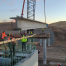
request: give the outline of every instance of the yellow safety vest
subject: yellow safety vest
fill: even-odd
[[[31,34],[33,34],[32,31]]]
[[[26,38],[22,39],[22,43],[23,42],[27,42],[27,38]],[[24,34],[22,38],[26,36],[24,36]]]
[[[44,30],[44,29],[45,28],[41,29]]]

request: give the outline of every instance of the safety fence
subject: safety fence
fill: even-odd
[[[19,61],[24,61],[24,59],[28,57],[29,55],[30,57],[30,53],[31,54],[36,50],[36,46],[37,42],[33,42],[33,36],[35,36],[35,33],[34,35],[28,36],[27,36],[23,38],[18,38],[10,40],[8,40],[0,42],[0,66],[17,66],[15,65],[19,63]],[[27,42],[24,42],[24,43],[20,40],[24,39],[24,38],[27,38]],[[12,42],[15,41],[16,41],[16,43]]]

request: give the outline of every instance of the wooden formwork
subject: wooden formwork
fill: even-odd
[[[36,35],[35,34],[34,38],[40,38],[38,39],[42,38],[43,39],[50,38],[50,33],[40,33]]]

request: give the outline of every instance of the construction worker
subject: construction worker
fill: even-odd
[[[33,37],[31,37],[31,42],[33,42]],[[32,30],[31,33],[30,31],[31,35],[33,34]]]
[[[31,30],[31,36],[33,34]]]
[[[4,35],[2,34],[0,34],[0,41],[4,41]]]
[[[9,33],[9,37],[10,35],[12,33]]]
[[[4,41],[4,38],[8,36],[4,33],[6,32],[4,30],[0,35],[0,41]]]
[[[42,32],[44,32],[44,28],[43,27]]]
[[[58,62],[57,66],[61,66]]]
[[[12,59],[12,52],[13,52],[13,56],[15,56],[15,51],[16,41],[12,41],[14,42],[10,42],[9,41],[8,46],[10,50],[10,56]],[[14,35],[10,35],[8,39],[8,40],[15,39],[13,36]],[[13,48],[13,51],[12,50]]]
[[[7,35],[6,36],[5,31],[3,31],[2,34],[4,38],[8,36]]]
[[[24,32],[22,38],[24,39],[20,40],[22,41],[22,51],[25,49],[26,52],[26,46],[27,38],[24,38],[26,36],[26,32]]]
[[[22,28],[20,31],[20,35],[23,36],[22,32]]]

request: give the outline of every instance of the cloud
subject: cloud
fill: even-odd
[[[11,6],[13,6],[16,0],[12,0],[7,3],[7,2],[4,4]],[[3,1],[4,2],[7,0],[2,0],[0,3],[1,4],[3,5]]]
[[[11,20],[10,22],[17,22],[15,20]]]
[[[0,23],[3,22],[17,22],[14,20],[3,20],[1,21],[0,19]]]
[[[8,9],[12,12],[14,12],[20,10],[18,9]]]
[[[6,1],[7,0],[2,0],[2,2]]]
[[[2,22],[1,20],[0,22]]]
[[[0,3],[5,2],[7,0],[2,0]]]
[[[16,11],[10,10],[10,12],[14,12]]]
[[[10,13],[11,12],[21,11],[21,9],[9,9]],[[24,10],[24,13],[28,12]]]
[[[0,6],[4,5],[2,4],[7,0],[4,0],[0,1]]]
[[[11,3],[6,3],[6,5],[13,6],[14,2],[9,2]]]
[[[14,0],[10,2],[10,6],[13,6],[16,0]]]
[[[14,2],[12,2],[11,1],[10,6],[13,6]]]
[[[12,12],[16,12],[12,9],[9,9],[11,13]]]
[[[0,11],[1,12],[7,12],[4,10],[2,11]]]
[[[0,22],[17,22],[14,20],[3,20],[1,21]]]
[[[7,22],[9,20],[4,20],[1,22]]]
[[[20,9],[13,9],[14,11],[18,11]]]
[[[1,3],[5,1],[7,0],[3,0],[1,1],[0,2]]]

